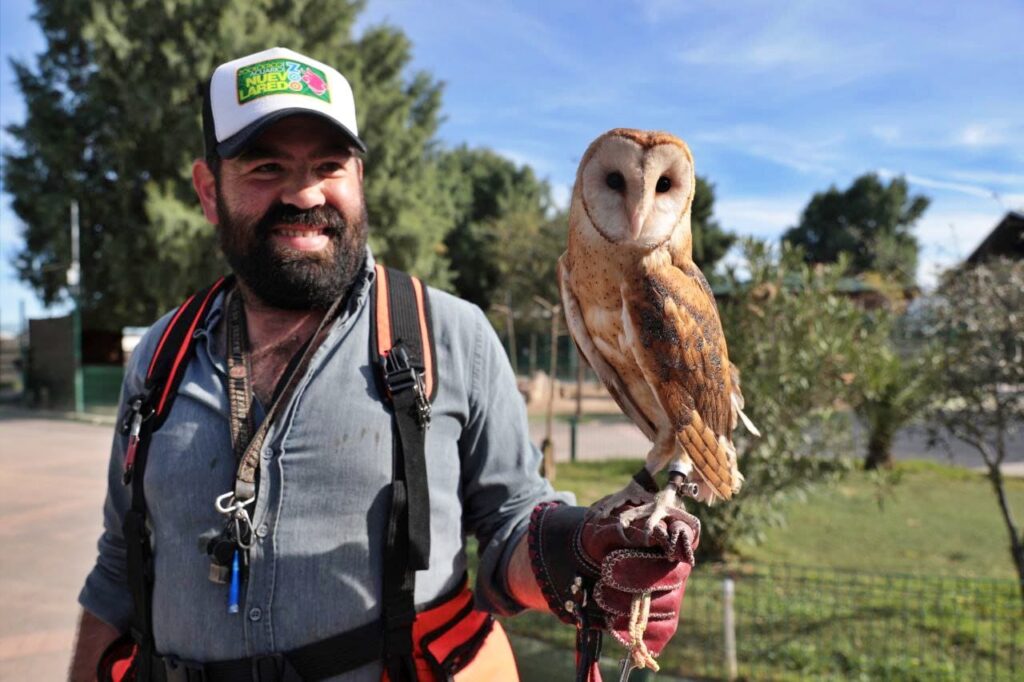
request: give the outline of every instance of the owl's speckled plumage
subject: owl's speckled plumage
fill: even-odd
[[[685,142],[668,133],[616,128],[600,136],[590,145],[580,162],[570,208],[568,248],[559,261],[561,291],[570,331],[579,348],[624,411],[654,443],[645,466],[652,474],[672,463],[699,486],[698,500],[730,499],[742,483],[730,434],[741,416],[742,398],[728,353],[714,298],[703,274],[693,262],[690,213],[695,187],[693,158]]]

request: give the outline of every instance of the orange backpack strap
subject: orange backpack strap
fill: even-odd
[[[419,280],[403,272],[377,265],[375,271],[372,333],[378,361],[382,392],[390,403],[394,425],[393,470],[390,511],[384,554],[382,606],[384,664],[390,682],[405,682],[416,679],[413,643],[415,572],[428,568],[430,553],[430,508],[425,451],[426,432],[430,421],[430,402],[437,389],[436,366],[428,299],[425,288]]]
[[[425,398],[430,402],[435,397],[437,382],[434,342],[432,332],[429,302],[424,284],[419,279],[403,272],[377,264],[375,268],[375,283],[376,289],[373,313],[373,331],[378,358],[385,358],[395,345],[401,344],[409,357],[410,364],[423,376]]]

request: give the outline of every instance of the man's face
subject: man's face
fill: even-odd
[[[231,267],[248,288],[266,304],[283,309],[325,309],[348,289],[362,267],[367,239],[367,219],[362,187],[362,162],[351,154],[348,139],[333,126],[313,116],[292,116],[272,125],[237,158],[223,160],[210,196],[209,179],[194,169],[195,183],[208,218],[217,224],[221,247]]]

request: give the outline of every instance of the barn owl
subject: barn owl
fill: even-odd
[[[645,515],[650,530],[673,508],[684,511],[681,493],[707,503],[730,498],[743,483],[730,433],[740,419],[756,433],[744,414],[737,369],[731,365],[714,298],[707,281],[693,261],[690,214],[695,188],[693,158],[685,142],[668,133],[614,128],[600,136],[587,148],[578,169],[570,207],[568,248],[559,261],[560,289],[569,330],[585,358],[623,410],[653,443],[643,468],[651,475],[668,467],[670,484],[654,496],[638,483],[642,472],[623,490],[600,501],[594,510],[605,516],[626,502],[642,503],[619,516],[624,526]]]

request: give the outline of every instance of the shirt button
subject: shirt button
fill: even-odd
[[[273,449],[270,447],[268,447],[263,450],[263,459],[267,461],[271,460],[273,456]]]
[[[260,620],[262,616],[262,612],[260,608],[256,607],[249,610],[248,616],[250,620],[255,622]]]
[[[256,530],[256,535],[261,538],[267,537],[268,531],[268,526],[264,523],[259,526]]]

